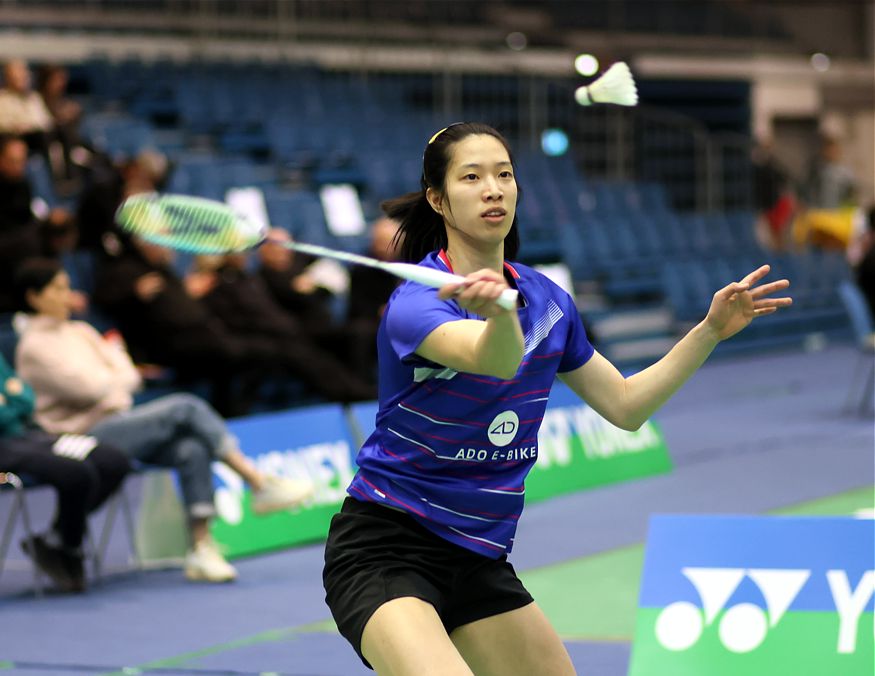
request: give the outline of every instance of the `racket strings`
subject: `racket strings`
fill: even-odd
[[[118,212],[117,221],[124,229],[154,243],[198,254],[218,254],[244,250],[254,247],[262,241],[264,233],[223,204],[212,204],[205,200],[183,196],[163,196],[149,194],[133,196],[127,199]]]

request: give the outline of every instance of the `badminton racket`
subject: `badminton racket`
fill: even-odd
[[[268,226],[254,223],[222,202],[184,195],[144,193],[129,197],[122,202],[115,214],[116,223],[125,230],[149,242],[177,250],[198,254],[225,254],[253,249],[267,241]],[[437,289],[447,284],[463,284],[467,280],[459,275],[413,264],[397,262],[386,262],[360,255],[311,244],[284,241],[275,243],[292,250],[311,255],[379,269],[401,278]],[[496,302],[504,309],[516,308],[518,291],[506,288]]]

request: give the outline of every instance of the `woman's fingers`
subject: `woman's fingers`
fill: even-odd
[[[769,264],[764,264],[747,275],[740,281],[743,283],[747,283],[750,287],[754,286],[757,282],[768,274],[771,268]]]
[[[440,299],[447,300],[457,295],[461,290],[465,288],[465,283],[451,283],[440,287],[438,295]]]
[[[751,290],[751,294],[755,299],[787,288],[791,285],[788,279],[782,279],[759,286]]]
[[[749,287],[745,282],[732,282],[716,293],[715,296],[723,300],[729,300],[734,294],[746,291]]]
[[[502,275],[491,270],[483,269],[467,275],[464,282],[447,284],[439,289],[439,297],[444,300],[454,299],[465,308],[479,314],[481,309],[489,312],[489,307],[499,299],[502,293],[508,286]]]
[[[781,298],[767,299],[755,301],[754,306],[755,310],[772,308],[770,309],[776,309],[792,305],[792,298],[788,297],[783,297]]]

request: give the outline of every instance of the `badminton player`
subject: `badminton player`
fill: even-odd
[[[324,581],[327,601],[339,629],[366,663],[382,675],[572,675],[575,670],[561,641],[508,562],[524,500],[524,479],[538,457],[537,435],[552,383],[557,375],[602,416],[618,427],[635,431],[697,370],[717,344],[759,317],[792,303],[770,295],[790,286],[787,280],[759,284],[770,269],[765,265],[715,293],[708,315],[659,362],[627,379],[591,346],[572,298],[540,273],[513,261],[520,245],[515,212],[518,192],[509,145],[496,130],[478,123],[459,123],[436,133],[424,151],[421,190],[383,204],[386,213],[399,221],[402,259],[465,276],[465,282],[435,289],[406,281],[391,297],[378,332],[379,406],[375,430],[357,454],[358,469],[340,513],[332,519],[325,555]],[[507,311],[494,302],[508,286],[519,291],[518,307]]]

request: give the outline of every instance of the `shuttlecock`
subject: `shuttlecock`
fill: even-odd
[[[623,62],[616,62],[603,75],[589,85],[579,87],[575,92],[575,100],[582,106],[605,103],[612,103],[625,106],[635,106],[638,101],[637,89],[628,65]]]

